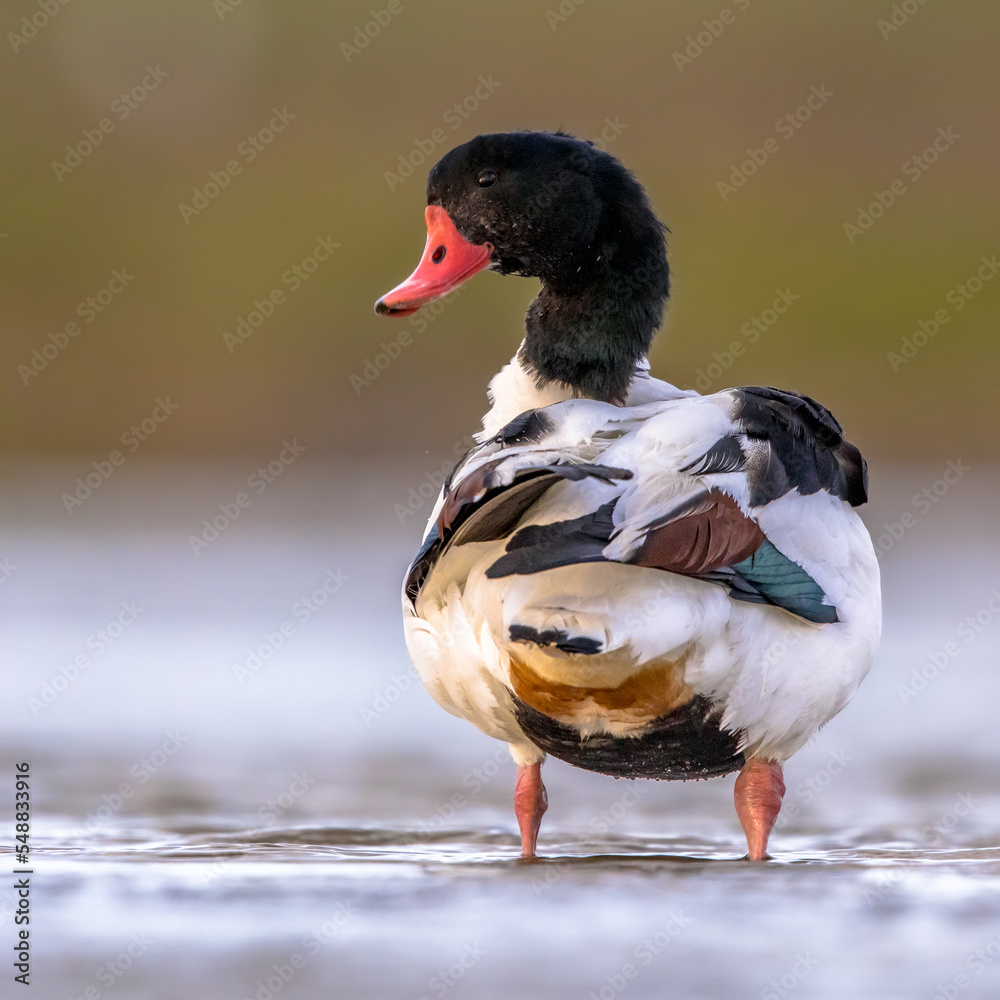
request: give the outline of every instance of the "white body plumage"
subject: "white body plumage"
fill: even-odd
[[[598,733],[625,738],[641,732],[660,708],[699,697],[709,702],[722,730],[737,734],[743,756],[785,761],[846,704],[869,668],[878,643],[881,617],[878,562],[866,528],[848,503],[822,488],[803,496],[794,488],[763,505],[752,506],[750,475],[768,475],[759,464],[770,461],[769,443],[743,434],[735,419],[738,407],[734,389],[705,397],[677,389],[640,371],[623,406],[572,397],[567,388],[551,383],[540,390],[515,357],[490,383],[492,408],[483,419],[482,447],[465,458],[449,483],[452,488],[490,462],[495,478],[510,483],[519,470],[552,464],[594,464],[631,473],[631,478],[611,481],[593,476],[556,482],[523,512],[515,527],[555,525],[583,517],[614,500],[614,532],[603,549],[604,559],[491,578],[486,571],[504,555],[510,536],[449,546],[430,567],[416,593],[403,591],[406,643],[421,678],[440,706],[508,744],[518,765],[532,764],[546,755],[519,725],[515,692],[524,693],[526,681],[537,704],[555,705],[551,714],[585,739]],[[651,527],[706,490],[725,492],[759,526],[770,543],[818,584],[839,620],[820,625],[773,605],[736,600],[717,582],[627,562]],[[545,406],[546,432],[536,441],[491,444],[504,427],[522,412]],[[699,472],[697,461],[727,436],[740,440],[746,468]],[[589,652],[566,651],[553,642],[524,641],[533,629],[536,636],[566,636]],[[434,534],[445,499],[442,494],[431,516],[425,541]],[[643,696],[630,703],[623,694],[639,685]],[[657,682],[670,689],[659,694],[648,689]],[[523,637],[511,638],[513,624]]]

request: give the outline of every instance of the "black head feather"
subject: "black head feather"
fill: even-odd
[[[539,277],[544,285],[526,317],[526,338],[521,357],[542,384],[555,380],[572,386],[580,395],[619,402],[625,398],[638,361],[647,354],[655,329],[660,325],[669,287],[664,228],[652,210],[642,186],[618,160],[591,144],[562,133],[519,132],[482,135],[449,152],[431,171],[428,181],[428,203],[443,206],[467,241],[493,244],[490,268],[501,273]]]

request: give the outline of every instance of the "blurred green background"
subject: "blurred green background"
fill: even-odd
[[[448,149],[484,131],[559,128],[597,139],[635,171],[672,232],[673,304],[652,356],[656,374],[687,387],[737,340],[747,348],[711,385],[769,383],[810,393],[831,406],[855,441],[874,458],[995,457],[998,280],[965,297],[954,294],[1000,247],[997,171],[1000,9],[992,3],[732,2],[724,24],[721,3],[508,2],[488,4],[410,0],[280,4],[249,0],[176,0],[144,3],[18,0],[4,6],[1,28],[3,206],[0,210],[4,395],[1,448],[9,452],[103,458],[164,398],[178,408],[142,444],[145,453],[212,457],[273,450],[280,438],[298,436],[313,454],[448,453],[484,412],[486,380],[515,350],[536,281],[481,275],[424,328],[373,316],[374,299],[410,273],[423,246],[424,183],[428,167]],[[222,337],[277,287],[286,298],[247,340],[231,351]],[[868,229],[850,241],[843,227],[896,180],[906,188]],[[350,381],[404,328],[413,340],[368,387]],[[770,306],[779,288],[799,297],[752,345],[740,329]],[[281,276],[311,254],[320,236],[340,244],[296,291]],[[199,214],[184,219],[180,209],[233,159],[241,168]],[[770,138],[768,161],[724,200],[717,184]],[[410,176],[392,186],[385,176],[439,128],[447,137]],[[896,372],[889,356],[942,308],[948,319]],[[115,269],[133,278],[88,325],[76,310],[108,284]],[[830,94],[798,129],[776,124],[804,104],[813,88]],[[287,111],[283,128],[256,150],[240,145],[269,125],[276,109]],[[84,141],[107,118],[101,142],[73,168],[67,149]],[[942,133],[954,135],[923,172],[911,162]],[[74,319],[81,329],[61,350],[44,346]],[[34,350],[54,354],[40,371],[30,369]]]

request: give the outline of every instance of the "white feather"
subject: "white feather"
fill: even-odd
[[[704,476],[683,472],[721,438],[734,432],[732,394],[700,397],[640,373],[625,407],[578,398],[556,385],[539,390],[515,358],[490,382],[491,407],[478,438],[485,443],[523,411],[560,402],[553,427],[540,444],[489,445],[471,459],[462,474],[501,458],[496,475],[509,484],[518,470],[556,462],[591,462],[632,472],[632,478],[607,482],[593,478],[557,483],[528,510],[517,527],[581,518],[616,496],[615,535],[604,552],[609,559],[626,559],[650,525],[708,487],[726,490],[757,523],[775,547],[811,575],[837,609],[840,621],[818,627],[776,607],[736,602],[718,585],[654,569],[604,562],[558,567],[522,576],[486,577],[486,569],[504,553],[507,539],[453,546],[436,562],[413,607],[404,596],[407,644],[424,684],[445,709],[474,723],[487,734],[509,742],[519,763],[529,763],[545,756],[524,737],[515,720],[510,677],[510,653],[515,650],[545,677],[575,677],[577,685],[615,686],[600,658],[562,653],[554,647],[512,642],[508,631],[513,623],[595,639],[606,652],[623,651],[640,665],[657,657],[685,657],[685,681],[721,708],[724,727],[742,732],[746,753],[783,761],[844,706],[869,668],[879,637],[881,616],[878,565],[868,533],[849,504],[823,491],[804,497],[794,491],[760,508],[751,508],[747,479],[741,471]],[[593,720],[583,730],[624,734],[630,726]],[[427,531],[442,507],[440,497]]]

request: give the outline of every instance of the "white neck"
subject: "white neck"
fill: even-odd
[[[535,382],[535,377],[527,372],[522,365],[517,354],[489,382],[488,395],[492,408],[483,416],[483,430],[475,436],[480,442],[488,440],[497,434],[506,424],[525,411],[573,398],[575,393],[566,384],[553,382],[539,388]]]
[[[553,382],[539,388],[533,375],[526,371],[519,359],[519,352],[490,380],[488,392],[491,408],[483,418],[483,429],[475,438],[481,443],[495,436],[506,424],[525,411],[576,397],[576,393],[566,384]],[[632,406],[650,402],[698,394],[693,391],[684,391],[650,376],[648,361],[643,357],[625,404]]]

